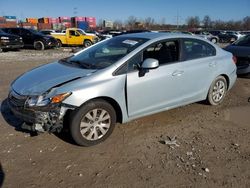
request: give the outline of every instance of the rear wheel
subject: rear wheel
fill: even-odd
[[[216,105],[220,104],[223,100],[226,94],[227,90],[227,83],[226,79],[222,76],[218,76],[213,82],[210,87],[207,98],[208,103],[212,105]]]
[[[89,40],[84,40],[84,47],[88,47],[92,45],[92,42]]]
[[[116,122],[116,114],[114,108],[110,104],[103,100],[94,100],[87,103],[77,110],[73,112],[70,121],[70,129],[71,135],[74,140],[78,145],[85,146],[90,146],[95,145],[103,141],[109,137],[113,130]]]
[[[45,48],[44,43],[41,41],[35,41],[34,44],[34,48],[37,50],[44,50]]]

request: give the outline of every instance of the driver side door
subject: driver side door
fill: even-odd
[[[70,45],[83,45],[83,40],[80,34],[81,33],[76,32],[78,31],[73,30],[69,30],[68,33],[67,41],[69,42],[66,42]]]
[[[182,75],[182,69],[181,64],[179,61],[180,54],[179,53],[179,40],[167,41],[160,42],[149,46],[144,50],[129,60],[128,65],[128,69],[126,86],[127,88],[127,101],[128,115],[130,118],[134,118],[161,111],[168,108],[180,105],[183,96],[182,91],[180,87],[183,82]],[[159,67],[155,69],[151,69],[143,76],[139,77],[139,70],[135,67],[142,62],[148,58],[153,58],[159,60]]]

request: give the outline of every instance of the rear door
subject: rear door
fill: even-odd
[[[207,91],[210,86],[211,82],[215,79],[215,74],[217,67],[216,50],[213,46],[208,43],[201,40],[195,39],[182,39],[182,48],[183,52],[182,61],[183,78],[183,82],[181,88],[184,95],[183,98],[183,103],[187,103],[195,101],[202,100]]]

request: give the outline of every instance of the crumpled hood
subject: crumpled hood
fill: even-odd
[[[96,71],[97,70],[89,69],[83,69],[81,68],[68,65],[59,63],[60,62],[55,62],[53,63],[47,64],[34,69],[25,73],[16,79],[12,84],[12,89],[14,89],[18,94],[23,95],[40,95],[47,91],[53,87],[57,86],[69,81],[86,76],[88,76],[92,73]]]

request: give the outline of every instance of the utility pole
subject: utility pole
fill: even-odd
[[[179,29],[180,19],[181,21],[181,16],[179,15],[179,11],[177,10],[176,22],[177,30]]]

